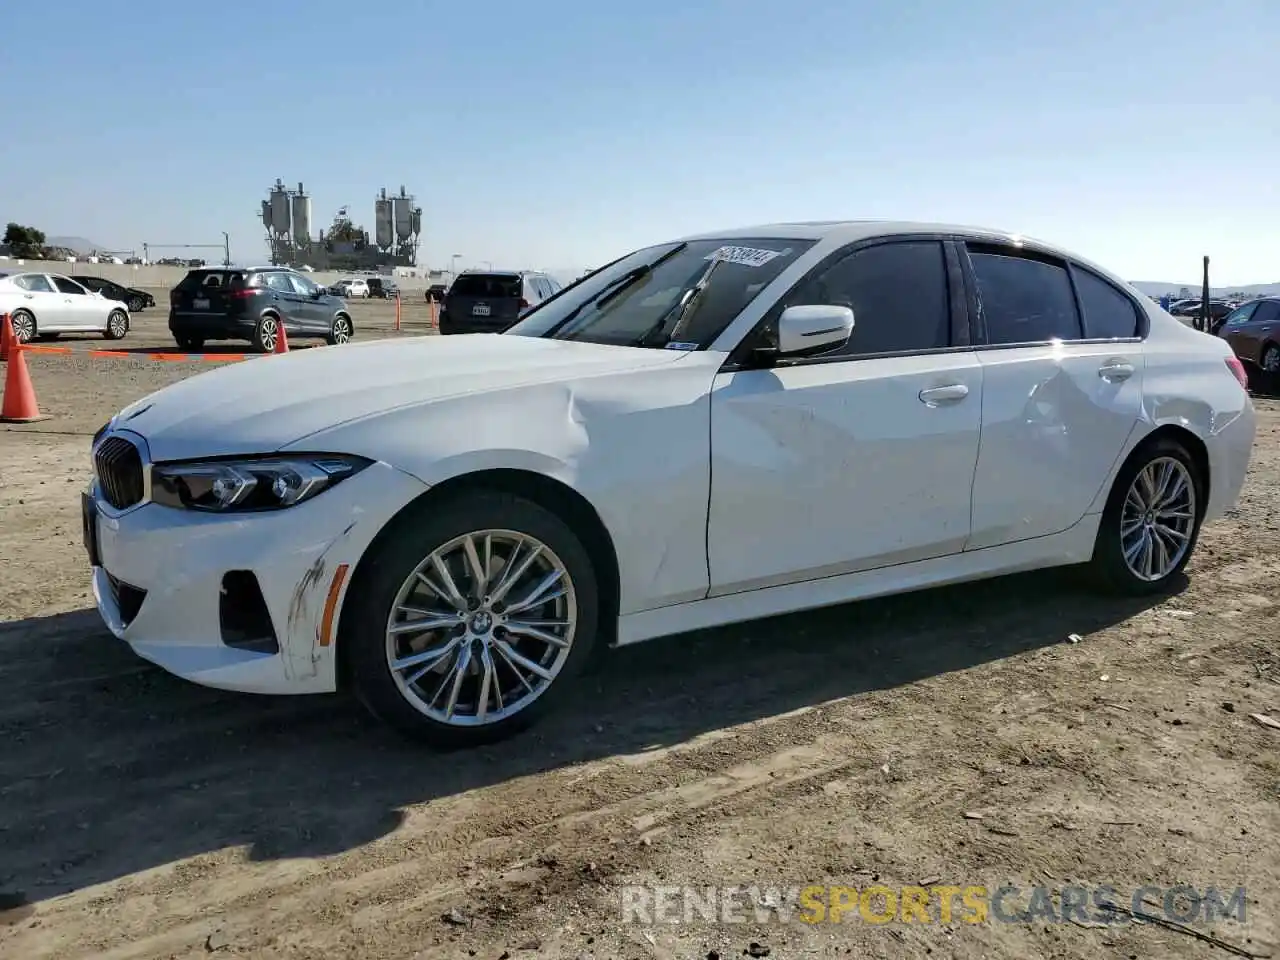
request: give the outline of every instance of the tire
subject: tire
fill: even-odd
[[[124,338],[129,330],[129,316],[122,310],[116,309],[111,311],[108,317],[106,330],[104,332],[104,337],[109,340],[119,340]]]
[[[574,681],[590,659],[598,628],[598,593],[595,569],[579,538],[559,516],[532,502],[510,494],[475,492],[392,521],[388,536],[360,566],[342,617],[339,645],[356,696],[374,715],[411,738],[449,749],[496,742],[528,727],[574,690]],[[405,603],[417,609],[446,610],[451,620],[430,633],[391,635],[390,629]],[[417,573],[425,568],[438,585],[444,583],[430,558],[441,556],[458,590],[473,595],[470,612],[463,614],[425,586]],[[526,615],[541,633],[560,637],[558,643],[504,629],[505,601],[511,604],[537,595],[539,585],[549,598],[528,609]],[[464,674],[452,720],[445,709],[464,649],[469,663],[492,665],[490,695],[482,701],[481,667]],[[515,537],[526,538],[515,567],[532,553],[532,540],[542,549],[506,592],[501,586]],[[478,558],[489,556],[487,585],[476,589],[463,539],[470,535]],[[549,680],[524,669],[517,674],[510,652],[545,667]],[[392,660],[416,655],[420,660],[393,672]],[[504,594],[488,606],[475,604],[478,594]],[[444,651],[444,657],[424,666],[420,654]],[[486,719],[480,719],[482,702],[486,705]]]
[[[203,349],[205,342],[203,338],[187,335],[174,334],[174,339],[177,346],[182,350],[186,352],[198,352]]]
[[[254,349],[261,353],[270,353],[274,352],[279,329],[280,319],[274,314],[267,313],[260,317],[253,331],[251,342]]]
[[[145,305],[141,298],[137,297],[133,297],[128,301],[127,306],[131,313],[135,313],[141,311],[145,308]]]
[[[1259,364],[1260,368],[1268,375],[1274,376],[1280,372],[1280,347],[1275,344],[1268,344],[1264,349],[1260,357]]]
[[[1175,583],[1194,552],[1205,508],[1205,480],[1196,462],[1181,443],[1167,436],[1142,444],[1121,467],[1103,513],[1090,566],[1096,582],[1110,592],[1138,596],[1163,593]],[[1146,508],[1151,504],[1144,481],[1153,477],[1158,485],[1164,470],[1169,472],[1169,482],[1163,486],[1165,507],[1155,513]],[[1143,541],[1153,544],[1151,573],[1143,571],[1146,552],[1140,548]],[[1126,557],[1126,545],[1136,550],[1132,564]],[[1177,538],[1168,532],[1176,529]],[[1164,522],[1152,524],[1153,518]]]
[[[354,334],[350,319],[344,314],[337,314],[332,321],[330,331],[326,338],[326,342],[330,345],[337,345],[349,342]]]
[[[18,342],[23,343],[29,342],[38,336],[38,329],[34,316],[27,310],[20,309],[12,312],[10,318],[13,333]]]

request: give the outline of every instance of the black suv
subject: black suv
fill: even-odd
[[[369,297],[373,298],[394,299],[399,298],[400,292],[398,287],[394,280],[386,277],[368,277],[366,280],[369,292]]]
[[[83,275],[72,275],[72,279],[88,289],[99,293],[106,298],[125,303],[131,313],[137,313],[148,307],[154,307],[157,303],[152,295],[142,290],[125,287],[105,278]]]
[[[465,271],[456,277],[446,293],[439,319],[439,334],[499,333],[516,323],[525,311],[559,292],[563,288],[546,273],[527,271]]]
[[[273,352],[281,323],[290,338],[320,338],[331,344],[346,343],[353,335],[353,326],[345,302],[296,271],[280,267],[211,267],[192,270],[170,293],[169,328],[180,349],[198,352],[208,340],[248,340],[259,352]]]

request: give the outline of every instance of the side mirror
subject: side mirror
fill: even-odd
[[[786,308],[779,318],[777,334],[777,356],[782,357],[793,357],[822,352],[845,344],[851,336],[854,326],[854,313],[849,307],[833,305],[798,305]]]

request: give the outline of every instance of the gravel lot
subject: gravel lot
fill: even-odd
[[[88,437],[116,408],[208,365],[151,360],[146,353],[172,350],[161,309],[141,314],[124,346],[136,357],[31,356],[30,367],[46,422],[0,430],[0,946],[12,958],[292,957],[671,958],[789,957],[1126,958],[1231,957],[1226,948],[1153,923],[870,923],[851,913],[841,924],[782,923],[746,908],[747,923],[622,923],[623,885],[989,885],[1111,885],[1124,893],[1141,886],[1247,889],[1247,919],[1194,927],[1249,956],[1280,956],[1280,733],[1250,715],[1280,716],[1280,497],[1280,401],[1258,397],[1259,431],[1251,473],[1238,511],[1206,529],[1183,589],[1156,605],[1095,598],[1067,572],[1029,575],[673,638],[618,652],[584,683],[580,702],[519,740],[473,752],[437,755],[397,740],[342,697],[268,699],[214,692],[181,682],[145,664],[104,630],[91,608],[76,498],[88,476]],[[389,304],[355,303],[357,338],[392,335]],[[406,299],[402,335],[427,331],[425,301]],[[100,340],[63,338],[78,354],[104,347]]]

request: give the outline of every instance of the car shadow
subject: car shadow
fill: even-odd
[[[269,354],[258,354],[249,343],[224,343],[208,344],[197,351],[185,351],[175,345],[167,347],[163,346],[128,347],[107,347],[114,352],[145,356],[176,356],[180,355],[203,356],[217,356],[221,355],[240,356],[265,356]],[[296,343],[290,341],[289,346],[290,351],[300,350],[323,346],[323,342],[313,341],[304,341]]]
[[[490,747],[445,754],[407,742],[368,717],[345,696],[266,698],[209,690],[178,680],[142,661],[105,631],[92,610],[0,625],[0,736],[6,746],[0,757],[0,913],[196,855],[242,845],[254,861],[333,855],[388,835],[404,820],[404,808],[565,766],[682,743],[698,735],[829,701],[894,688],[1003,659],[1105,629],[1155,602],[1101,597],[1084,588],[1070,571],[1034,573],[696,632],[608,652],[579,682],[579,696],[524,735]]]

